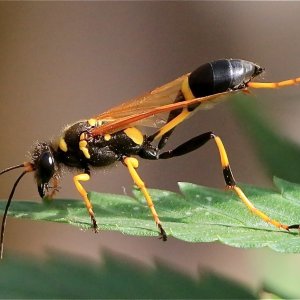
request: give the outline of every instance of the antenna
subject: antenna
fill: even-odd
[[[4,258],[3,257],[4,239],[5,227],[7,218],[8,210],[10,206],[14,193],[19,182],[23,176],[27,173],[34,170],[31,163],[23,163],[18,165],[7,168],[0,172],[0,176],[1,175],[12,170],[19,168],[24,167],[25,169],[17,179],[15,182],[8,198],[4,213],[1,226],[0,248],[0,259]]]

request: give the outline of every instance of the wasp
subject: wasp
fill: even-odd
[[[289,229],[299,229],[300,225],[287,225],[271,218],[254,206],[236,183],[230,167],[229,160],[221,138],[213,132],[206,132],[190,139],[171,150],[163,151],[175,128],[198,110],[209,108],[221,101],[226,97],[239,92],[248,92],[248,88],[261,88],[272,89],[295,85],[300,82],[300,77],[293,79],[277,82],[252,82],[259,75],[265,70],[255,63],[240,59],[222,59],[201,65],[195,70],[151,91],[144,95],[131,100],[92,118],[79,121],[64,128],[59,136],[54,140],[36,143],[31,154],[31,160],[3,170],[0,174],[19,168],[24,170],[14,183],[5,208],[1,230],[1,259],[3,255],[4,234],[7,215],[16,187],[24,175],[33,172],[36,181],[38,192],[41,198],[52,198],[58,189],[61,172],[64,167],[77,170],[78,174],[73,177],[75,186],[83,200],[91,220],[91,226],[97,232],[98,226],[91,202],[85,189],[82,184],[90,179],[90,172],[92,168],[106,167],[120,161],[127,168],[134,182],[143,194],[159,231],[159,236],[163,241],[167,241],[167,235],[156,211],[151,197],[144,182],[138,174],[139,158],[150,160],[162,160],[184,155],[201,147],[210,140],[214,141],[219,152],[221,165],[226,186],[235,192],[244,204],[257,216],[276,227],[289,231]],[[146,126],[156,128],[151,135],[144,134],[140,129]]]

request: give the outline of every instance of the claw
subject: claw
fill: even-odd
[[[93,228],[95,233],[98,233],[99,231],[99,229],[95,218],[91,216],[92,225],[92,229]]]
[[[167,241],[167,235],[161,224],[157,224],[160,231],[160,237],[158,237],[164,241]]]
[[[300,230],[300,224],[296,224],[288,226],[287,230],[288,228],[288,230],[291,229],[296,229]]]

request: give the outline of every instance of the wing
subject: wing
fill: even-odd
[[[198,108],[195,111],[199,109],[209,109],[214,105],[224,100],[225,96],[235,93],[239,91],[227,91],[229,92],[220,93],[208,96],[169,104],[153,107],[150,106],[145,109],[140,108],[136,111],[132,110],[130,114],[125,111],[124,116],[115,119],[111,119],[102,125],[93,129],[91,133],[94,136],[102,135],[108,133],[113,133],[117,131],[121,130],[130,126],[141,125],[141,121],[143,121],[174,110],[183,108],[198,104],[200,104]],[[109,116],[108,112],[98,116],[102,120],[100,117],[106,114],[108,118]],[[115,109],[119,109],[118,107]]]
[[[138,114],[144,113],[153,109],[164,105],[173,103],[181,89],[182,84],[183,80],[190,74],[185,74],[175,80],[153,90],[144,95],[135,98],[109,110],[95,117],[98,121],[99,120],[106,122],[110,122],[127,117]],[[145,123],[140,125],[155,127],[157,127],[156,120],[151,120],[147,119]]]

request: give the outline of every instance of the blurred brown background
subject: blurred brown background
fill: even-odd
[[[300,75],[299,3],[288,2],[48,2],[0,2],[0,129],[0,169],[23,161],[33,142],[54,136],[68,123],[90,117],[192,70],[203,63],[220,58],[241,58],[256,62],[266,68],[265,80],[280,80]],[[268,250],[240,250],[217,244],[188,244],[171,239],[165,244],[156,239],[127,237],[117,233],[102,232],[98,235],[88,232],[82,232],[70,226],[9,219],[6,238],[6,252],[18,252],[46,256],[46,249],[59,249],[98,260],[100,251],[106,249],[130,256],[151,264],[154,257],[159,257],[177,266],[189,274],[196,275],[199,269],[205,267],[249,284],[253,287],[257,286],[262,278],[266,278],[268,271],[267,261],[274,261],[283,267],[288,262],[299,263],[299,258],[294,255],[280,255]],[[214,110],[200,113],[178,128],[171,141],[169,147],[205,131],[212,130],[219,134],[227,147],[233,170],[238,181],[263,186],[271,186],[271,182],[253,151],[251,141],[244,134],[227,103],[217,106]],[[213,143],[196,152],[175,160],[159,162],[141,161],[140,173],[150,187],[177,190],[177,181],[187,181],[222,188],[224,184],[215,147]],[[299,90],[294,88],[281,91],[255,91],[256,96],[263,98],[262,109],[276,122],[283,133],[296,141],[300,141],[299,124]],[[121,166],[97,173],[86,187],[90,190],[120,193],[130,193],[132,182],[127,170]],[[27,176],[19,186],[15,199],[39,199],[31,176]],[[59,197],[78,198],[70,175],[63,179]],[[0,199],[6,199],[16,174],[12,173],[1,177]],[[281,283],[284,290],[294,283]],[[276,275],[268,277],[270,281],[277,282]]]

